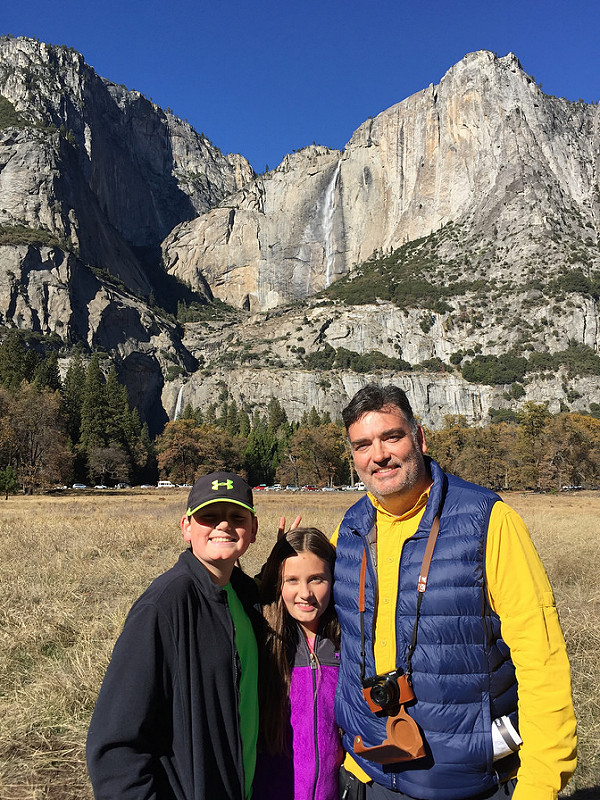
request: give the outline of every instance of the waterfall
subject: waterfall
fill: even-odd
[[[176,420],[180,415],[182,411],[182,405],[183,405],[182,401],[184,384],[182,384],[179,390],[176,403],[174,415],[174,420]]]
[[[334,269],[335,250],[333,233],[334,233],[335,195],[336,186],[341,165],[341,160],[339,160],[336,167],[332,178],[326,190],[324,199],[323,210],[323,228],[326,269],[325,276],[325,288],[331,284],[333,279]]]

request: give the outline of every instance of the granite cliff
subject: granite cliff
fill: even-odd
[[[226,352],[216,355],[205,327],[194,347],[188,330],[188,347],[197,354],[203,353],[208,370],[183,385],[182,399],[198,403],[209,397],[213,380],[225,382],[238,400],[241,394],[237,370],[235,383],[227,378],[231,366],[244,367],[270,357],[268,385],[294,409],[299,397],[334,414],[359,378],[343,368],[344,358],[326,359],[340,348],[355,354],[378,354],[408,362],[414,370],[401,372],[428,424],[440,425],[446,413],[462,413],[471,423],[486,419],[490,408],[517,407],[525,401],[548,402],[551,409],[587,410],[599,397],[600,207],[600,108],[545,95],[512,54],[500,58],[486,51],[469,54],[439,81],[361,125],[342,152],[313,145],[286,157],[276,170],[261,176],[205,214],[174,229],[163,244],[165,267],[199,289],[206,280],[215,296],[257,313],[241,332],[230,332]],[[501,361],[509,355],[527,366],[523,377],[498,370],[485,387],[467,380],[456,368],[472,359]],[[589,368],[578,369],[573,361],[579,345],[593,358]],[[277,309],[278,324],[270,328],[261,312]],[[166,386],[164,403],[172,412],[174,387]],[[255,373],[245,373],[245,387],[262,383]],[[320,370],[305,369],[319,361],[306,357],[321,352]],[[307,300],[317,292],[324,302]]]
[[[551,254],[551,240],[561,233],[572,241],[590,239],[590,263],[598,267],[596,228],[600,220],[599,168],[600,158],[600,108],[548,97],[522,69],[514,54],[499,58],[485,51],[470,54],[449,70],[437,86],[430,86],[362,124],[341,153],[313,145],[286,157],[279,167],[222,201],[217,208],[175,228],[163,244],[166,268],[200,289],[206,278],[214,294],[233,304],[260,310],[309,296],[349,272],[377,252],[386,252],[442,229],[450,223],[461,225],[463,255],[469,260],[466,272],[494,279],[521,279],[531,265],[541,272],[560,269],[564,253]],[[463,252],[467,237],[495,250],[495,258],[479,259],[477,252]]]
[[[59,335],[68,345],[79,341],[111,351],[118,360],[120,372],[145,417],[159,404],[164,371],[173,362],[192,370],[194,361],[180,344],[180,329],[147,303],[165,291],[158,264],[160,242],[176,224],[203,213],[254,176],[248,162],[239,155],[225,155],[187,124],[140,95],[99,77],[78,52],[28,39],[0,37],[0,95],[4,122],[0,127],[0,323]]]
[[[110,351],[143,417],[159,423],[183,403],[203,404],[225,388],[238,400],[262,409],[271,395],[279,396],[293,419],[312,406],[336,415],[346,398],[369,377],[392,378],[407,386],[427,425],[440,425],[445,414],[461,413],[471,422],[485,421],[489,409],[548,400],[552,409],[587,410],[599,397],[600,189],[600,107],[547,96],[511,54],[501,58],[485,51],[469,54],[439,81],[362,124],[342,151],[314,145],[288,155],[276,169],[256,177],[242,155],[225,155],[185,123],[138,93],[100,78],[75,50],[8,37],[0,39],[0,325],[59,335],[67,347],[76,342]],[[525,372],[487,379],[465,377],[468,360],[501,359],[508,354],[527,363]],[[165,312],[203,301],[226,301],[233,309],[176,319]],[[569,362],[572,352],[588,359],[583,369]]]

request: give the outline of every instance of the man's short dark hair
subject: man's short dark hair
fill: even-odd
[[[357,392],[342,412],[342,416],[346,430],[366,413],[373,411],[380,411],[388,407],[397,407],[403,414],[412,431],[416,434],[417,426],[410,403],[405,392],[395,385],[382,386],[371,382]]]

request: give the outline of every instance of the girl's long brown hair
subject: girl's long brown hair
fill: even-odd
[[[287,725],[289,717],[289,697],[292,667],[298,642],[299,632],[298,624],[288,613],[282,600],[283,566],[286,559],[304,552],[311,552],[329,565],[332,579],[335,561],[335,549],[321,531],[315,528],[298,528],[288,533],[275,544],[262,573],[261,597],[266,625],[266,638],[262,650],[259,677],[260,725],[260,739],[262,748],[273,754],[287,752]],[[319,621],[319,635],[331,639],[337,648],[340,640],[340,629],[333,603],[332,592],[328,606]]]

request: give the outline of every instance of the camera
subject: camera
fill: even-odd
[[[362,688],[363,696],[371,711],[381,716],[392,716],[398,713],[400,704],[414,700],[414,694],[402,669],[399,668],[391,672],[366,678],[362,682]]]

